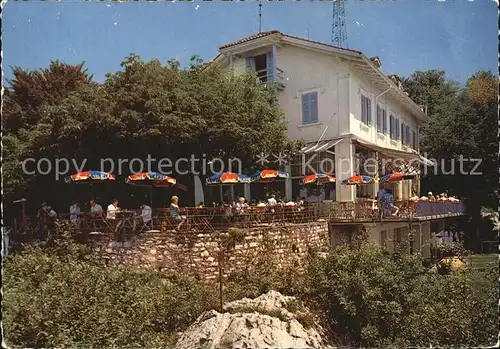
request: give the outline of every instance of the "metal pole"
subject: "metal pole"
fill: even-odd
[[[153,206],[153,186],[151,186],[150,189],[150,207],[152,210]]]
[[[26,205],[26,201],[23,201],[22,204],[22,227],[23,231],[26,231],[27,229],[27,222]]]
[[[221,246],[218,256],[218,260],[219,278],[219,288],[220,306],[220,310],[221,314],[224,311],[223,306],[223,271],[224,255],[224,251],[222,247]]]
[[[262,19],[262,5],[260,0],[259,2],[259,33],[263,32],[262,31],[261,29]]]

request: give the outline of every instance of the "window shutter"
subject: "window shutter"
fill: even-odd
[[[380,132],[381,132],[382,127],[381,126],[381,109],[379,105],[377,105],[377,112],[376,117],[377,131]]]
[[[361,121],[365,123],[366,123],[366,121],[365,114],[366,116],[365,107],[365,98],[362,94],[361,96]]]
[[[310,95],[309,100],[310,98],[310,122],[313,123],[318,122],[318,94],[317,92],[313,92],[308,95]]]
[[[275,82],[274,73],[274,63],[273,56],[272,52],[268,52],[266,55],[267,71],[267,80],[271,82]]]
[[[254,62],[254,58],[252,57],[247,57],[246,60],[246,65],[247,69],[251,70],[255,70],[254,65],[255,67]]]
[[[394,139],[394,119],[392,114],[391,113],[389,120],[389,125],[390,129],[389,127],[390,138],[393,139]]]
[[[371,119],[371,99],[367,98],[366,97],[367,109],[367,124],[370,125],[371,125],[372,120]]]
[[[387,134],[387,113],[385,109],[383,109],[382,112],[382,132],[385,134]]]
[[[310,94],[304,94],[301,96],[302,100],[302,122],[303,124],[307,124],[310,123]]]

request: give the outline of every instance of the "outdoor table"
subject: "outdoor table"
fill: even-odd
[[[136,210],[120,210],[116,212],[116,219],[107,219],[107,221],[117,221],[115,228],[116,233],[117,232],[124,232],[126,228],[130,228],[132,231],[134,221],[136,218],[138,211]]]
[[[195,208],[193,209],[185,210],[188,229],[192,227],[198,231],[207,232],[214,232],[215,230],[211,224],[216,212],[216,211],[203,208]]]

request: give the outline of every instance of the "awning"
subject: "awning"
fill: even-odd
[[[426,158],[421,155],[419,155],[420,157],[419,159],[421,163],[422,164],[426,166],[436,166],[436,163],[431,160],[430,160]]]
[[[357,139],[352,140],[361,146],[380,153],[389,157],[399,159],[403,159],[408,161],[413,160],[420,160],[420,155],[415,152],[408,152],[397,150],[390,149],[379,146],[369,142]]]
[[[341,142],[343,138],[332,140],[331,140],[307,145],[301,149],[301,153],[305,154],[316,153],[323,151],[326,151],[333,147],[337,144]]]

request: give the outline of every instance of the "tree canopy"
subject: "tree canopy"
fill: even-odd
[[[405,86],[411,98],[420,104],[428,106],[429,123],[422,129],[421,152],[425,152],[429,157],[441,160],[440,169],[437,174],[429,173],[422,183],[422,189],[434,191],[448,190],[453,194],[465,199],[468,212],[468,231],[475,233],[469,237],[475,243],[485,239],[496,239],[489,226],[484,226],[480,214],[481,206],[496,208],[498,204],[496,193],[498,186],[498,166],[497,113],[498,79],[490,72],[481,71],[470,77],[463,88],[456,83],[447,79],[444,71],[431,70],[423,72],[416,72],[405,81]],[[464,174],[460,173],[460,165],[458,161],[462,158],[469,161],[463,161]],[[453,168],[455,173],[447,175]]]
[[[174,161],[181,158],[211,159],[215,157],[225,160],[239,157],[245,169],[250,170],[258,154],[292,150],[296,144],[288,140],[282,111],[279,106],[275,88],[261,84],[252,74],[233,76],[228,72],[202,63],[198,56],[194,56],[188,69],[180,69],[179,61],[171,60],[165,65],[156,60],[145,62],[135,55],[130,55],[122,63],[123,70],[108,74],[103,84],[92,83],[82,65],[74,66],[53,62],[49,69],[31,72],[16,68],[7,94],[9,106],[5,111],[6,149],[4,182],[8,198],[28,194],[38,200],[55,195],[54,188],[64,184],[54,182],[54,176],[23,176],[20,161],[29,157],[37,159],[46,158],[50,159],[63,158],[74,159],[79,163],[86,159],[85,170],[99,168],[101,159],[145,159],[148,154],[154,159],[168,158]],[[203,163],[198,162],[196,171],[201,172]]]

